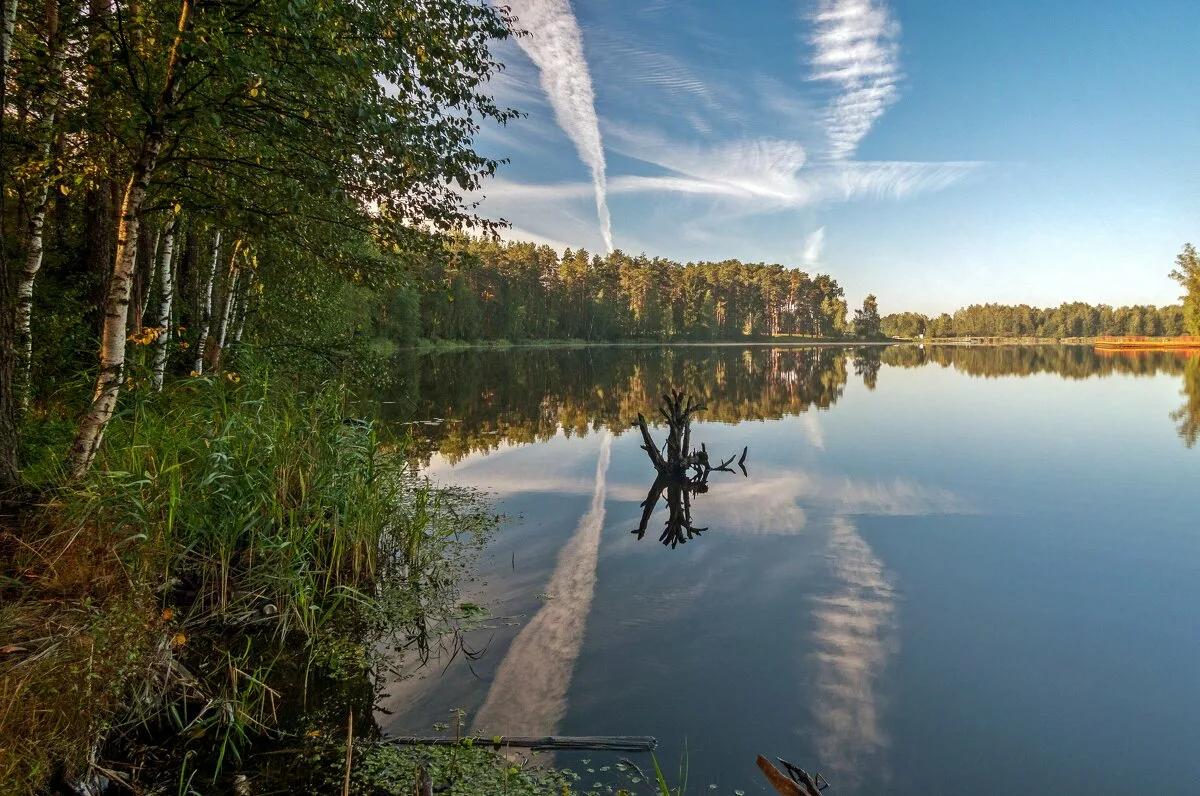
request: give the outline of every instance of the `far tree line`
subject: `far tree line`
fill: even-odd
[[[746,263],[735,259],[687,263],[618,251],[602,256],[571,248],[559,255],[551,246],[465,238],[458,240],[450,257],[431,258],[416,266],[416,279],[400,284],[378,297],[382,303],[376,335],[397,342],[416,339],[507,340],[570,338],[590,340],[644,339],[727,340],[792,335],[831,338],[878,335],[878,313],[873,299],[850,320],[843,289],[831,275],[813,275],[778,264]]]
[[[1194,246],[1186,244],[1176,259],[1170,277],[1181,285],[1185,291],[1180,304],[1164,306],[1138,305],[1116,307],[1078,302],[1064,303],[1057,307],[1041,308],[1024,304],[1014,305],[991,303],[970,305],[954,312],[931,316],[913,312],[903,312],[886,315],[880,320],[883,334],[900,338],[932,337],[939,338],[972,336],[1061,338],[1107,336],[1165,336],[1200,335],[1200,259]]]

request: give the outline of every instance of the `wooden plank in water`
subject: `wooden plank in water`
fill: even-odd
[[[520,736],[472,737],[468,739],[431,736],[387,736],[384,740],[389,743],[400,745],[435,745],[448,746],[461,744],[465,739],[477,746],[528,748],[534,750],[569,750],[638,752],[655,750],[658,741],[652,736]]]

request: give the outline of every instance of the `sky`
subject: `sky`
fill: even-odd
[[[496,98],[527,116],[481,132],[480,150],[509,160],[483,189],[482,214],[511,223],[504,237],[602,253],[612,248],[682,261],[727,259],[772,262],[838,278],[852,305],[874,292],[884,313],[906,310],[934,313],[985,301],[1054,305],[1071,300],[1114,304],[1175,302],[1180,290],[1166,275],[1184,241],[1200,241],[1200,80],[1195,58],[1200,2],[881,0],[642,0],[504,0],[529,34],[501,44],[496,53],[507,68],[492,82]]]

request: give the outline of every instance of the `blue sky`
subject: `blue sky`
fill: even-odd
[[[511,160],[484,190],[483,213],[512,223],[506,236],[604,252],[609,247],[684,261],[733,257],[834,274],[854,304],[873,291],[884,310],[944,311],[979,300],[1047,305],[1075,299],[1113,304],[1174,302],[1179,290],[1166,276],[1183,241],[1200,241],[1200,72],[1195,59],[1200,2],[1004,2],[845,0],[702,2],[695,0],[505,0],[531,35],[503,45],[498,53],[508,68],[495,83],[496,96],[528,117],[483,133],[482,149]]]

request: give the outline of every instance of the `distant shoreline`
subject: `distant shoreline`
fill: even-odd
[[[665,341],[643,340],[603,341],[573,340],[486,341],[426,341],[401,349],[426,353],[440,353],[464,350],[479,350],[484,349],[503,350],[516,348],[533,349],[540,348],[551,349],[609,347],[642,348],[660,347],[769,346],[823,347],[869,346],[885,346],[914,342],[900,339],[866,340],[820,338],[807,339],[786,338],[772,339],[730,340],[699,341],[695,340],[669,340]]]
[[[1105,342],[1106,338],[1094,337],[1057,338],[1039,337],[966,337],[921,339],[911,338],[895,338],[870,340],[780,337],[773,339],[725,340],[702,341],[696,340],[634,340],[600,341],[561,339],[515,341],[501,340],[463,341],[425,341],[402,349],[422,353],[442,353],[462,350],[548,349],[608,347],[643,348],[656,347],[728,347],[732,346],[755,347],[773,346],[818,347],[846,347],[908,345],[969,346],[1029,345],[1050,346],[1064,345],[1077,346],[1094,346]],[[1182,346],[1166,342],[1170,338],[1161,338],[1162,342],[1152,340],[1114,344],[1120,347],[1172,348]],[[1112,344],[1113,338],[1106,339]]]

